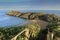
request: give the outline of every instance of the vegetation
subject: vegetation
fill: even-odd
[[[28,20],[36,20],[37,21],[37,18],[38,20],[43,20],[43,21],[46,21],[48,24],[47,26],[46,29],[41,30],[41,26],[38,23],[32,23],[32,24],[29,24],[27,25],[27,24],[22,26],[17,26],[17,27],[13,26],[9,28],[0,28],[0,40],[11,40],[11,38],[15,37],[19,32],[23,31],[26,28],[29,29],[29,31],[25,33],[25,32],[18,36],[16,40],[25,40],[26,39],[26,36],[28,36],[29,37],[28,40],[37,40],[38,35],[41,34],[40,32],[45,33],[45,34],[42,35],[46,35],[49,34],[50,35],[50,40],[55,40],[56,39],[56,37],[60,37],[60,18],[54,14],[46,14],[42,12],[24,12],[24,13],[22,13],[18,11],[11,11],[6,14],[10,16],[16,16],[16,17],[24,18],[24,19],[28,19]],[[29,33],[29,35],[26,35],[27,33]],[[52,36],[52,35],[54,35]],[[46,38],[46,36],[45,37]],[[49,33],[50,33],[50,34]],[[39,37],[40,37],[40,36]]]
[[[27,36],[29,36],[29,40],[36,40],[38,35],[40,31],[40,26],[39,25],[31,25],[31,24],[27,26],[27,27],[30,31],[29,31],[29,35],[27,34]],[[25,40],[26,36],[24,36],[24,33],[18,37],[17,40]],[[29,35],[30,35],[30,36]]]
[[[19,27],[15,27],[5,28],[0,28],[0,40],[9,40],[21,31],[26,27],[24,26],[17,26]]]
[[[50,22],[49,23],[47,27],[48,31],[49,34],[49,31],[51,35],[49,36],[51,36],[50,39],[51,40],[56,40],[56,37],[60,37],[60,33],[59,35],[60,31],[60,21],[55,20],[54,22],[54,20]]]
[[[26,28],[28,28],[30,31],[29,36],[30,34],[30,38],[31,40],[36,38],[40,30],[40,28],[37,24],[36,26],[34,25],[27,25],[29,26],[25,25],[23,26],[14,27],[6,28],[0,28],[0,36],[1,40],[10,40],[12,38],[20,32]],[[18,37],[17,40],[22,40],[22,38],[25,38],[24,33]]]

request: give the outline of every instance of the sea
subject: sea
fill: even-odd
[[[10,11],[12,10],[0,10],[0,27],[8,27],[20,25],[24,24],[28,22],[29,21],[18,17],[16,17],[5,15]],[[60,10],[18,10],[21,12],[43,12],[47,14],[55,14],[60,17]],[[15,9],[15,11],[16,11],[16,10]]]

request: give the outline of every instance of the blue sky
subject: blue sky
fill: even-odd
[[[13,10],[11,9],[16,10],[60,10],[60,0],[0,0],[0,9],[4,10],[2,9],[9,10]]]

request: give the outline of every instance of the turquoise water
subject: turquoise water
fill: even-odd
[[[10,10],[0,10],[0,27],[4,27],[9,26],[19,25],[23,24],[27,22],[28,21],[17,17],[7,16],[6,13]],[[50,14],[54,13],[55,14],[59,16],[60,16],[60,11],[58,10],[19,10],[22,12],[44,12]]]

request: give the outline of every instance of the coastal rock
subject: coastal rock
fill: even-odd
[[[49,22],[53,21],[57,21],[60,20],[60,19],[57,15],[53,14],[47,14],[43,12],[24,12],[24,13],[17,11],[11,11],[7,13],[7,15],[12,16],[18,17],[30,20],[39,19]]]
[[[17,17],[21,15],[21,12],[17,11],[11,11],[7,13],[7,15],[12,16],[17,16]]]

